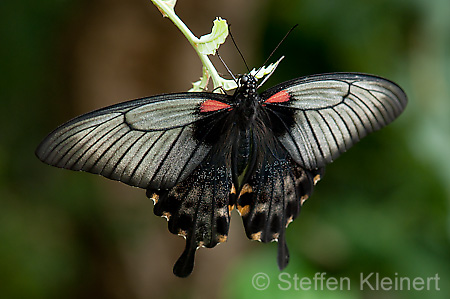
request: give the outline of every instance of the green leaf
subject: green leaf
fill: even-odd
[[[263,84],[273,73],[276,69],[279,64],[284,57],[283,55],[279,60],[274,63],[269,64],[268,66],[264,66],[258,69],[252,69],[249,74],[253,75],[257,79],[264,78],[261,84]],[[203,71],[203,75],[200,80],[193,83],[193,87],[188,92],[197,92],[206,91],[210,76],[208,71],[204,66]],[[216,85],[221,87],[214,90],[214,92],[220,93],[224,90],[232,90],[238,87],[235,81],[230,79],[225,79],[219,76],[220,77],[216,77]]]
[[[193,87],[192,88],[187,91],[189,92],[201,92],[205,90],[202,87],[203,84],[202,84],[204,77],[201,78],[201,79],[197,81],[192,83]]]
[[[204,35],[200,37],[198,42],[196,43],[198,51],[202,54],[207,55],[213,55],[222,43],[224,43],[228,35],[228,26],[226,21],[220,17],[214,20],[214,24],[211,33]]]
[[[230,90],[234,89],[238,87],[235,81],[231,79],[225,79],[221,78],[220,83],[223,89],[226,90]]]
[[[207,90],[207,85],[210,77],[205,75],[201,77],[201,79],[191,84],[194,86],[188,91],[190,92],[202,92]],[[223,90],[232,90],[238,87],[234,80],[220,78],[219,81],[219,85],[222,88],[218,88],[213,91],[217,93],[222,93]]]
[[[260,79],[267,75],[269,77],[275,70],[281,61],[284,57],[283,55],[279,60],[274,63],[269,64],[266,68],[265,66],[262,67],[258,69],[260,70],[252,69],[250,72],[251,75],[258,79]]]
[[[207,90],[209,88],[207,88],[210,76],[207,68],[205,67],[202,68],[203,74],[199,81],[192,83],[192,88],[187,91],[191,92],[199,92]]]
[[[191,84],[194,86],[189,90],[187,91],[192,92],[202,92],[208,89],[207,88],[207,87],[210,77],[209,73],[206,67],[203,67],[203,74],[201,78],[197,81]]]

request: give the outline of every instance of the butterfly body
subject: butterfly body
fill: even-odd
[[[336,73],[299,78],[285,82],[258,94],[256,79],[250,75],[243,75],[233,95],[202,92],[167,94],[125,102],[80,116],[62,125],[47,136],[36,150],[36,155],[45,163],[62,168],[86,171],[148,190],[146,195],[154,200],[154,214],[167,218],[169,232],[185,237],[187,246],[173,268],[175,275],[186,277],[192,272],[196,249],[200,247],[213,247],[227,239],[231,211],[236,208],[242,217],[246,234],[250,239],[265,242],[278,241],[278,264],[281,270],[287,265],[289,258],[285,235],[286,226],[297,217],[304,202],[311,194],[314,186],[321,177],[326,166],[368,133],[379,129],[394,120],[405,108],[407,99],[402,89],[393,82],[376,76],[353,73]]]

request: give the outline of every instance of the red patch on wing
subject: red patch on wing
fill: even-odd
[[[288,102],[290,99],[289,93],[283,90],[273,95],[264,102],[265,103],[279,103]]]
[[[206,112],[211,112],[229,108],[231,108],[231,106],[229,104],[214,100],[208,100],[204,102],[203,102],[200,107],[200,111],[201,113]]]

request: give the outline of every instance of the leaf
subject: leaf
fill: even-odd
[[[230,90],[234,89],[238,87],[235,81],[231,79],[223,79],[221,80],[220,81],[220,86],[225,90]]]
[[[201,36],[196,44],[199,52],[205,55],[213,55],[222,43],[224,43],[228,35],[228,26],[226,20],[219,17],[214,21],[214,24],[211,33]]]
[[[213,92],[220,93],[224,93],[221,91],[226,90],[224,91],[231,90],[237,88],[237,85],[235,81],[230,79],[226,79],[220,78],[218,86],[220,86],[220,88],[216,88]],[[207,86],[209,79],[209,78],[204,75],[201,79],[191,84],[194,86],[189,90],[187,91],[192,92],[203,92],[207,90]]]
[[[279,60],[274,63],[269,64],[267,67],[264,66],[258,69],[252,69],[249,74],[254,75],[256,79],[260,79],[265,77],[263,81],[258,85],[260,86],[269,78],[276,69],[279,64],[284,57],[283,55]],[[220,93],[224,90],[232,90],[238,87],[235,81],[231,79],[225,79],[219,76],[215,78],[215,86],[214,92]],[[197,81],[193,83],[193,87],[188,92],[197,92],[206,91],[210,76],[207,69],[204,66],[203,71],[203,76]]]
[[[203,67],[202,70],[202,77],[197,81],[191,84],[194,86],[192,88],[187,91],[189,92],[202,92],[208,89],[207,88],[207,87],[210,77],[209,73],[206,67]]]
[[[193,87],[192,88],[187,91],[189,92],[201,92],[205,90],[200,86],[202,86],[203,76],[201,79],[197,81],[192,83]]]
[[[234,80],[226,79],[222,79],[222,77],[220,81],[219,79],[219,86],[222,88],[217,88],[213,91],[217,93],[222,93],[223,90],[227,91],[228,90],[232,90],[238,87]],[[207,90],[207,85],[210,77],[205,77],[204,75],[201,79],[191,84],[194,86],[189,90],[187,91],[192,92],[203,92]]]
[[[249,73],[253,76],[258,79],[260,79],[267,75],[270,76],[275,70],[281,61],[284,57],[283,55],[279,60],[274,63],[269,64],[267,67],[263,66],[258,69],[259,70],[253,69]]]

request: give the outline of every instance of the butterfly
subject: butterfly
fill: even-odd
[[[258,94],[257,78],[249,74],[239,77],[238,86],[232,95],[204,92],[189,92],[165,94],[124,102],[82,115],[62,125],[49,134],[37,148],[36,155],[41,161],[56,167],[93,173],[137,187],[146,189],[146,195],[154,201],[154,214],[167,218],[169,232],[185,237],[186,247],[172,269],[175,275],[186,278],[193,270],[195,253],[200,246],[210,248],[227,240],[231,210],[236,209],[242,217],[246,234],[249,239],[265,242],[278,241],[277,261],[280,269],[284,269],[289,260],[285,229],[298,215],[302,206],[323,174],[324,167],[369,133],[387,125],[401,114],[407,103],[407,96],[397,84],[377,76],[355,73],[331,73],[298,78],[279,84]]]

